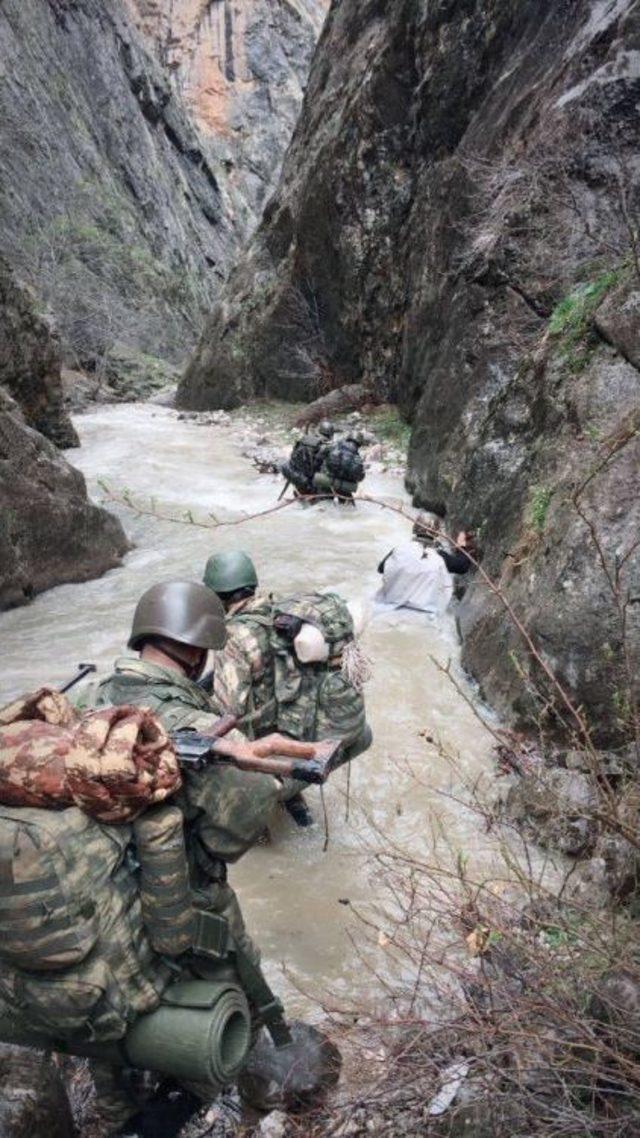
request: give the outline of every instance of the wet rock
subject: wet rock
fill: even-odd
[[[19,405],[28,425],[41,432],[59,447],[71,447],[79,445],[79,440],[63,404],[63,396],[59,347],[49,325],[36,310],[35,297],[28,289],[17,282],[6,261],[0,257],[0,385],[4,385]]]
[[[242,1097],[253,1106],[261,1110],[298,1109],[317,1101],[327,1089],[338,1082],[341,1065],[340,1052],[324,1033],[309,1025],[294,1020],[290,1025],[293,1038],[292,1045],[277,1050],[264,1031],[252,1051],[238,1083]]]
[[[56,584],[85,580],[99,575],[118,564],[129,546],[119,520],[89,501],[83,475],[71,466],[53,444],[22,422],[13,404],[0,395],[0,609],[26,603],[35,595]]]
[[[596,311],[594,319],[597,330],[623,357],[640,370],[640,289],[635,279],[610,293]]]
[[[44,1134],[49,1138],[74,1138],[74,1130],[69,1103],[60,1074],[49,1058],[39,1052],[2,1044],[0,1048],[0,1133],[3,1138],[37,1138]]]
[[[526,828],[538,842],[567,854],[576,855],[583,854],[593,849],[597,834],[597,825],[593,815],[597,802],[597,797],[588,778],[580,772],[559,769],[521,777],[510,789],[507,797],[506,812],[511,821]]]
[[[639,442],[632,420],[637,413],[638,372],[630,345],[632,300],[624,332],[599,305],[636,271],[621,191],[631,218],[640,208],[640,160],[637,77],[627,63],[637,44],[640,17],[634,0],[594,5],[535,0],[489,6],[481,1],[432,4],[343,0],[332,6],[312,67],[303,110],[276,193],[225,289],[181,387],[180,400],[194,406],[229,405],[264,390],[302,399],[365,378],[381,397],[397,399],[413,424],[408,479],[417,504],[447,512],[451,529],[481,526],[486,570],[501,586],[570,696],[585,709],[602,747],[626,737],[615,702],[624,704],[623,651],[616,609],[587,529],[570,498],[617,438],[628,440],[585,490],[584,506],[609,554],[629,549],[640,527]],[[530,693],[554,696],[503,605],[480,583],[471,584],[459,612],[467,667],[481,681],[485,697],[512,720],[532,726],[541,705]],[[640,606],[629,608],[632,669],[640,675]],[[640,557],[625,563],[630,596],[640,595]],[[608,344],[593,325],[596,308],[608,322]],[[560,717],[551,709],[543,726],[562,733]]]

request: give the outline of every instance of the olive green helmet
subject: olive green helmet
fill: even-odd
[[[135,650],[148,638],[154,636],[166,637],[179,643],[203,649],[221,649],[226,641],[225,616],[223,607],[218,597],[202,584],[183,581],[172,581],[154,585],[143,594],[136,606],[128,646]]]
[[[221,594],[228,594],[244,588],[256,588],[258,584],[256,569],[250,556],[245,551],[233,551],[212,555],[207,562],[203,580],[205,585],[216,593]]]

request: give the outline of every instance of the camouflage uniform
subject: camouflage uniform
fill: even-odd
[[[227,881],[226,862],[237,860],[263,833],[283,792],[283,785],[273,776],[239,770],[229,765],[215,764],[198,771],[185,771],[183,788],[174,800],[181,808],[186,822],[185,834],[194,900],[198,906],[216,912],[226,918],[235,941],[255,965],[259,962],[259,952],[247,934],[238,901]],[[212,699],[196,684],[176,671],[139,659],[124,657],[116,661],[114,673],[97,684],[90,685],[79,695],[78,702],[82,707],[130,704],[148,706],[169,730],[189,727],[203,731],[209,730],[222,713]],[[119,1072],[106,1063],[92,1064],[102,1116],[112,1127],[130,1117],[135,1107]]]
[[[283,785],[271,775],[239,770],[230,765],[213,764],[203,769],[184,772],[184,786],[176,800],[185,815],[187,843],[193,885],[198,905],[226,915],[235,938],[255,960],[258,956],[246,933],[235,895],[226,880],[226,863],[235,861],[253,845],[263,833],[283,792]],[[141,660],[126,657],[116,661],[114,673],[81,697],[83,705],[96,706],[131,704],[148,706],[169,730],[187,727],[205,731],[210,729],[222,713],[208,695],[194,683],[174,670]]]
[[[345,740],[345,762],[368,749],[372,736],[365,717],[364,703],[360,695],[341,674],[340,663],[325,665],[300,665],[286,642],[276,648],[273,641],[273,602],[264,597],[257,596],[248,599],[227,618],[227,640],[224,648],[214,653],[213,697],[216,705],[239,718],[242,729],[251,739],[276,730],[304,741],[337,736]],[[288,798],[304,789],[302,784],[289,779],[281,797]]]
[[[277,730],[277,713],[274,687],[273,656],[271,645],[271,603],[266,597],[255,596],[250,598],[238,609],[227,618],[227,640],[224,648],[213,654],[214,665],[213,696],[215,704],[238,718],[243,731],[251,740]]]

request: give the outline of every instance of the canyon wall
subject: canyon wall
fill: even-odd
[[[47,323],[38,315],[30,291],[17,283],[5,262],[0,259],[0,610],[27,602],[37,593],[56,584],[95,577],[118,564],[129,545],[117,519],[88,500],[84,477],[66,461],[56,445],[73,446],[79,443],[73,427],[62,406],[61,374],[59,345]]]
[[[277,183],[282,159],[297,118],[313,52],[328,5],[328,0],[132,0],[126,0],[133,17],[168,72],[216,160],[228,202],[228,214],[240,241],[253,229],[265,201]]]
[[[179,98],[118,3],[103,4],[101,0],[7,0],[0,9],[0,250],[31,284],[44,307],[52,311],[69,363],[94,371],[106,368],[109,358],[123,346],[179,361],[195,336],[204,307],[212,301],[225,272],[228,252],[233,242],[216,173]]]
[[[640,204],[640,6],[637,0],[388,0],[343,0],[332,5],[313,64],[304,106],[276,192],[248,249],[227,284],[180,387],[183,407],[231,407],[257,394],[305,400],[342,383],[363,379],[400,406],[413,425],[408,480],[416,501],[478,530],[485,553],[484,568],[533,637],[541,660],[532,659],[503,602],[476,577],[460,612],[466,661],[490,700],[516,722],[541,719],[557,728],[569,713],[558,688],[549,688],[540,660],[556,673],[567,696],[586,710],[599,740],[623,737],[629,726],[640,642],[640,566],[635,545],[639,524],[640,265],[638,235]]]

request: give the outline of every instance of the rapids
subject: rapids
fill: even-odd
[[[231,872],[231,881],[238,890],[249,929],[260,943],[269,975],[294,1011],[318,1016],[318,1000],[341,1006],[377,1003],[382,984],[400,982],[402,967],[387,948],[384,919],[377,911],[381,886],[373,854],[389,845],[453,866],[460,856],[484,873],[496,866],[496,838],[486,833],[477,815],[458,801],[464,779],[494,781],[490,737],[460,694],[433,662],[450,663],[469,700],[476,696],[459,669],[459,650],[453,614],[435,624],[427,616],[403,614],[372,619],[364,633],[364,646],[374,666],[366,700],[375,740],[371,751],[352,764],[349,814],[346,818],[347,770],[340,771],[325,790],[330,839],[326,851],[318,790],[307,793],[317,824],[300,831],[284,813],[267,843],[252,850]],[[103,672],[124,649],[135,600],[154,581],[178,577],[200,579],[207,556],[214,550],[245,548],[254,556],[263,585],[276,593],[332,587],[350,599],[371,599],[379,585],[376,564],[394,545],[407,540],[409,522],[374,504],[359,504],[356,509],[324,504],[310,508],[296,504],[264,517],[211,530],[141,516],[116,507],[134,547],[123,566],[92,582],[54,588],[29,605],[0,615],[1,700],[43,684],[59,684],[72,675],[79,661],[93,660]],[[197,519],[212,513],[220,523],[274,506],[282,480],[259,474],[240,453],[237,425],[208,426],[178,419],[174,411],[147,405],[104,406],[76,419],[83,447],[70,457],[83,470],[94,498],[101,498],[100,480],[147,500],[166,512],[191,509]],[[392,503],[408,503],[400,479],[379,471],[368,474],[365,490]],[[361,911],[380,933],[365,950],[366,964],[351,943],[363,939],[363,927],[353,910]],[[441,753],[455,756],[456,771]]]

